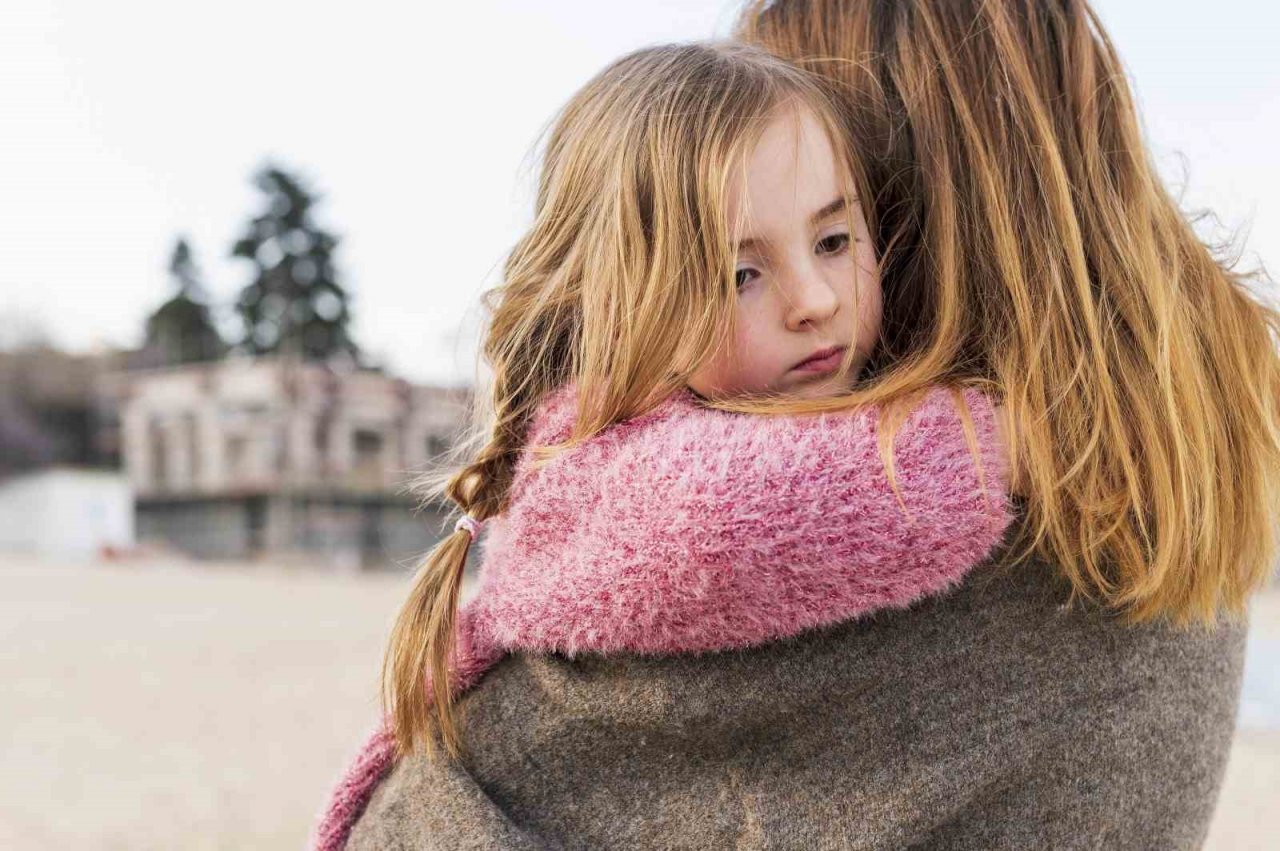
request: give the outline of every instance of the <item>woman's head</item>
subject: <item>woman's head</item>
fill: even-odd
[[[575,445],[611,424],[637,415],[688,386],[714,404],[765,405],[839,400],[874,347],[879,311],[878,275],[861,206],[865,182],[846,115],[827,83],[759,49],[731,42],[658,46],[627,54],[594,77],[566,103],[547,137],[532,223],[508,256],[503,283],[484,297],[491,312],[481,349],[493,371],[492,410],[478,414],[483,430],[457,448],[465,464],[418,483],[427,500],[443,494],[480,520],[503,510],[529,421],[544,397],[565,382],[576,382],[580,411],[573,433],[563,445],[533,448],[540,459]],[[431,753],[433,729],[455,753],[457,740],[445,673],[469,535],[464,529],[448,537],[429,554],[397,619],[384,664],[384,701],[402,751],[424,742]],[[829,346],[847,346],[836,374],[793,371],[794,364]],[[422,671],[432,673],[432,697],[424,691]]]
[[[1001,389],[1018,443],[1013,475],[1028,484],[1029,545],[1043,548],[1083,596],[1100,596],[1142,621],[1160,615],[1211,623],[1219,606],[1236,615],[1269,572],[1276,552],[1275,516],[1280,498],[1280,364],[1275,347],[1280,317],[1250,294],[1246,278],[1202,244],[1162,183],[1148,155],[1122,65],[1098,18],[1084,0],[776,0],[745,5],[736,35],[831,80],[845,95],[844,108],[858,129],[883,290],[882,342],[868,372],[873,384],[913,384],[943,376],[985,376]]]

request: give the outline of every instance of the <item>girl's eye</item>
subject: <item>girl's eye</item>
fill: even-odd
[[[847,247],[849,240],[849,235],[846,233],[837,233],[829,236],[819,241],[818,245],[822,253],[833,254],[839,253]]]
[[[735,275],[737,289],[740,289],[750,282],[751,278],[749,276],[754,274],[754,270],[748,268],[738,269]]]

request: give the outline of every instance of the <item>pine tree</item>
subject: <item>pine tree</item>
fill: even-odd
[[[296,355],[308,360],[327,360],[342,355],[359,362],[360,351],[349,335],[349,294],[337,279],[332,255],[340,239],[317,226],[310,215],[315,200],[295,178],[277,167],[266,165],[254,176],[254,183],[266,196],[265,210],[253,220],[234,245],[231,255],[251,260],[257,273],[241,292],[235,307],[245,326],[241,347],[254,354],[278,353]]]
[[[147,365],[170,365],[214,360],[224,356],[226,346],[213,322],[188,241],[183,237],[178,237],[170,258],[169,271],[178,292],[148,317],[145,327],[145,340],[142,361]]]

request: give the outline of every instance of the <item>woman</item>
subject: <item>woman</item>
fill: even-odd
[[[882,167],[874,182],[885,271],[885,313],[901,320],[882,337],[881,366],[932,373],[959,365],[991,375],[1003,388],[1018,436],[1030,542],[1038,565],[1098,605],[1087,614],[1054,616],[1051,627],[1017,612],[986,609],[1014,648],[1046,655],[1002,671],[984,709],[1000,717],[1007,696],[1027,695],[1019,713],[1048,709],[1070,692],[1071,711],[1019,730],[1041,740],[1035,760],[1025,748],[999,771],[976,773],[935,813],[942,821],[930,839],[939,847],[1197,847],[1206,833],[1233,731],[1242,650],[1240,625],[1214,620],[1241,615],[1273,565],[1276,496],[1277,316],[1249,295],[1244,277],[1210,255],[1166,192],[1148,155],[1120,62],[1094,11],[1082,0],[779,0],[745,7],[735,35],[842,84],[862,125],[880,144],[867,160]],[[1204,625],[1201,631],[1170,630],[1158,623]],[[1055,651],[1040,643],[1046,630],[1055,632]]]

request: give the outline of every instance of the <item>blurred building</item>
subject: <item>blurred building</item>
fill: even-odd
[[[141,542],[162,542],[199,558],[262,558],[347,567],[405,566],[438,541],[446,513],[442,505],[417,509],[419,500],[406,489],[412,479],[436,465],[464,426],[470,402],[470,390],[417,386],[375,370],[331,366],[277,357],[234,357],[213,362],[122,371],[103,376],[100,393],[113,401],[118,420],[108,425],[104,443],[118,443],[123,467],[136,496],[137,535]]]
[[[130,352],[114,350],[83,354],[64,352],[48,344],[37,344],[0,352],[0,478],[54,466],[115,470],[119,467],[119,453],[110,424],[114,419],[113,401],[98,392],[99,380],[105,373],[130,368]]]
[[[106,372],[126,366],[127,354],[113,350],[79,355],[62,351],[45,341],[39,340],[0,352],[0,552],[19,552],[56,560],[94,558],[130,548],[134,542],[134,502],[129,483],[118,467],[118,451],[102,426],[113,418],[109,403],[94,391],[98,378]]]

